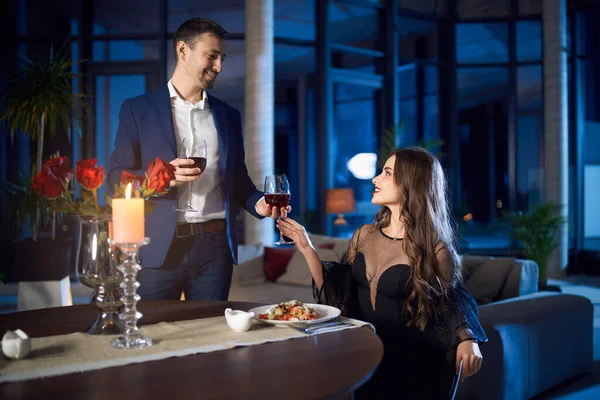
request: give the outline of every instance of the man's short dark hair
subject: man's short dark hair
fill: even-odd
[[[203,18],[193,18],[186,21],[179,26],[175,34],[173,41],[173,50],[177,62],[178,59],[177,51],[176,47],[178,42],[181,41],[185,42],[189,47],[193,48],[194,41],[200,36],[205,33],[213,35],[221,39],[225,39],[229,33],[224,28],[217,23],[209,19]]]

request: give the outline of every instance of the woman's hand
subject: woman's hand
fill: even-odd
[[[460,343],[458,346],[456,354],[456,373],[458,373],[460,365],[460,361],[463,360],[463,366],[461,378],[461,383],[467,378],[475,374],[480,370],[482,363],[482,356],[478,345],[475,341],[467,340]]]
[[[285,218],[277,220],[277,228],[282,232],[284,236],[288,237],[294,241],[296,246],[299,251],[303,253],[308,250],[312,250],[313,248],[312,244],[304,227],[291,218]]]

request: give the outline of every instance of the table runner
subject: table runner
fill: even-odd
[[[153,325],[141,326],[140,331],[153,339],[153,346],[142,349],[113,349],[109,342],[117,335],[94,336],[83,333],[77,333],[37,338],[32,338],[32,350],[28,358],[21,360],[10,360],[0,355],[0,382],[11,382],[92,370],[129,364],[221,350],[285,340],[307,336],[307,334],[291,328],[279,327],[255,321],[249,331],[240,333],[234,332],[227,325],[224,316],[173,322],[164,322]],[[336,318],[351,324],[320,331],[315,334],[355,328],[364,325],[373,326],[365,322],[341,317]]]

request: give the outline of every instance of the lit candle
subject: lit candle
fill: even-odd
[[[126,198],[116,198],[112,200],[112,208],[113,230],[114,240],[119,243],[139,243],[143,242],[145,233],[144,230],[144,199],[140,198],[131,198],[131,192],[132,186],[130,182],[126,189]]]

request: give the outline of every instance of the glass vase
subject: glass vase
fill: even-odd
[[[85,332],[89,334],[96,335],[118,334],[123,332],[124,326],[117,315],[122,307],[120,282],[124,279],[118,268],[120,254],[117,248],[108,244],[108,224],[111,218],[109,214],[93,217],[77,216],[78,224],[77,241],[75,262],[78,282],[95,290],[90,300],[100,310],[94,323]]]

